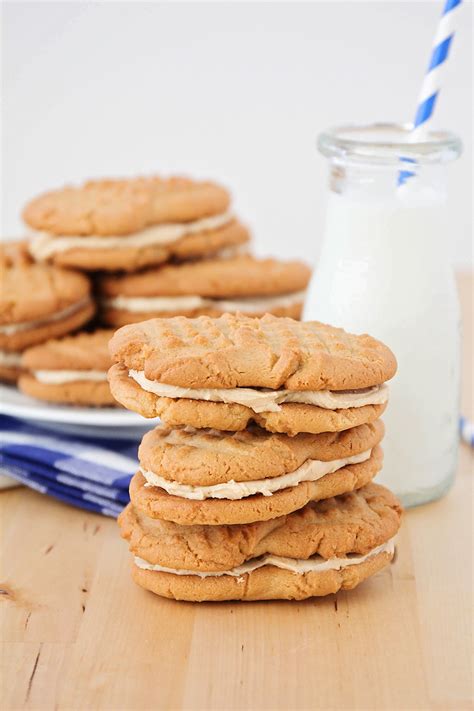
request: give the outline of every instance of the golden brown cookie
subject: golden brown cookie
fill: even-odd
[[[300,322],[268,315],[261,318],[250,318],[243,315],[225,314],[217,319],[202,317],[193,320],[180,317],[169,319],[155,319],[123,327],[117,331],[110,343],[111,354],[114,361],[134,370],[143,371],[146,378],[172,385],[193,388],[226,388],[249,387],[306,391],[363,389],[384,383],[396,373],[396,361],[394,355],[384,344],[367,335],[352,335],[340,329],[316,322]]]
[[[401,508],[395,496],[385,487],[371,483],[356,491],[320,501],[308,503],[304,508],[279,518],[246,524],[213,526],[194,525],[184,526],[147,516],[129,504],[118,518],[122,536],[128,540],[130,550],[135,556],[162,567],[191,570],[197,572],[222,572],[241,565],[247,561],[268,554],[285,557],[305,559],[317,554],[327,559],[352,553],[363,555],[396,535],[400,524]]]
[[[281,404],[279,412],[270,412],[256,413],[249,407],[240,404],[203,401],[183,398],[174,399],[167,397],[161,397],[142,389],[136,381],[129,376],[127,367],[116,364],[109,370],[109,380],[111,389],[117,401],[127,408],[149,418],[159,417],[170,427],[185,425],[198,429],[205,428],[233,431],[243,431],[252,421],[269,432],[283,433],[293,436],[301,432],[316,434],[324,432],[338,432],[377,420],[384,412],[387,404],[369,405],[334,410],[307,404],[297,403]]]
[[[41,195],[26,206],[22,217],[33,231],[28,249],[37,261],[48,261],[60,266],[74,267],[89,271],[132,271],[164,262],[172,257],[183,258],[213,254],[224,248],[241,245],[249,239],[248,231],[229,212],[230,195],[224,188],[213,183],[194,181],[183,178],[144,178],[90,181],[79,187],[67,187]]]
[[[48,192],[30,201],[24,209],[23,218],[31,228],[57,235],[124,235],[142,230],[151,225],[176,222],[187,222],[224,212],[229,206],[230,196],[224,188],[212,182],[200,182],[185,178],[137,177],[139,178],[92,180],[80,186],[69,186]]]
[[[290,600],[302,600],[312,597],[333,594],[341,590],[352,590],[362,582],[380,571],[390,563],[395,553],[390,549],[386,552],[381,552],[370,557],[362,563],[357,564],[338,570],[332,570],[299,574],[270,565],[265,566],[238,577],[226,575],[202,578],[141,569],[134,563],[132,567],[132,579],[141,587],[163,597],[182,601],[197,602],[213,602],[237,600],[252,601],[277,599]]]
[[[104,276],[99,282],[101,294],[105,297],[164,297],[198,295],[215,299],[236,297],[269,296],[301,291],[306,288],[310,275],[310,269],[301,262],[285,262],[274,259],[259,259],[246,254],[226,259],[211,259],[179,264],[172,264],[131,275],[117,276]]]
[[[18,385],[21,391],[30,396],[46,401],[78,405],[101,406],[117,404],[112,395],[106,377],[107,370],[110,364],[110,357],[108,351],[108,342],[114,331],[100,330],[92,333],[83,332],[59,339],[52,339],[43,344],[28,349],[23,353],[22,360],[23,373],[19,379]]]
[[[60,384],[46,384],[41,382],[31,375],[27,373],[22,373],[18,380],[18,387],[25,394],[37,399],[50,402],[80,406],[102,407],[105,406],[118,406],[111,393],[107,383],[87,380],[81,381],[79,380],[72,382]]]
[[[207,487],[232,482],[247,482],[281,477],[296,470],[308,460],[327,462],[355,456],[373,449],[383,439],[384,429],[383,421],[379,420],[371,424],[366,424],[339,433],[324,433],[315,435],[303,433],[291,437],[281,434],[272,434],[256,426],[237,433],[187,428],[171,429],[163,425],[159,425],[145,434],[140,445],[138,455],[141,468],[172,482],[176,482],[193,487]]]
[[[382,467],[383,455],[380,447],[376,446],[372,451],[370,458],[360,463],[344,466],[315,481],[303,481],[297,485],[276,492],[269,496],[258,494],[235,500],[219,499],[194,500],[168,494],[164,489],[156,486],[145,486],[146,480],[140,472],[133,476],[130,486],[130,496],[134,508],[149,517],[162,519],[184,525],[202,524],[209,526],[228,524],[238,524],[269,520],[292,512],[303,507],[309,502],[329,498],[361,488],[370,482]]]
[[[206,527],[201,525],[182,526],[148,518],[134,508],[133,503],[126,508],[119,518],[121,531],[135,557],[132,572],[133,580],[143,587],[163,596],[190,601],[215,600],[299,599],[336,592],[340,589],[350,589],[385,566],[392,559],[394,551],[394,537],[399,529],[402,510],[396,498],[383,487],[370,484],[356,492],[310,504],[297,512],[269,521],[243,525]]]
[[[90,282],[83,274],[46,265],[32,263],[22,246],[9,245],[0,251],[0,349],[9,352],[18,352],[33,344],[40,343],[50,338],[68,333],[78,328],[89,320],[94,313],[95,307],[90,294]]]
[[[201,260],[189,263],[172,264],[139,272],[135,274],[104,276],[98,280],[102,306],[102,318],[106,323],[116,326],[132,323],[154,317],[167,317],[181,314],[187,316],[209,315],[218,316],[225,312],[243,311],[251,315],[278,312],[282,314],[301,314],[305,290],[310,277],[310,269],[302,262],[284,262],[273,259],[259,259],[245,254],[229,258]]]

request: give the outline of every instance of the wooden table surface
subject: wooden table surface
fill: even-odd
[[[163,600],[132,585],[129,573],[129,554],[113,520],[76,510],[23,488],[0,493],[3,550],[1,583],[2,615],[2,709],[391,709],[472,709],[471,645],[472,565],[472,453],[465,444],[461,447],[458,477],[450,493],[439,501],[408,512],[400,536],[396,562],[355,591],[302,602],[199,604]],[[464,358],[463,411],[472,416],[472,278],[460,276],[464,327]]]

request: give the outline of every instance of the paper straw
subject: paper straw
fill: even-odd
[[[414,142],[423,138],[432,119],[441,86],[441,74],[448,57],[458,21],[459,12],[456,11],[462,0],[446,0],[433,42],[429,64],[422,84],[410,139]],[[415,173],[408,168],[400,171],[398,180],[399,186]],[[415,159],[407,158],[400,158],[403,163],[415,163]]]
[[[474,423],[469,420],[469,419],[465,417],[460,417],[460,431],[461,439],[472,447],[474,447]]]

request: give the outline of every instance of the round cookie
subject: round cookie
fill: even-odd
[[[93,406],[113,406],[117,405],[111,393],[106,377],[107,370],[110,365],[110,357],[108,351],[108,342],[114,331],[100,330],[92,333],[83,332],[59,339],[52,339],[43,344],[27,349],[22,355],[22,365],[23,371],[18,382],[20,390],[31,397],[52,402],[76,405]]]
[[[338,433],[324,433],[316,435],[301,433],[292,438],[281,434],[271,434],[256,426],[237,433],[187,428],[173,429],[160,425],[145,434],[140,445],[138,455],[141,468],[167,480],[191,487],[213,487],[231,482],[254,482],[260,480],[277,479],[295,471],[309,460],[329,462],[363,454],[378,445],[384,436],[384,424],[379,420],[372,424],[366,424]]]
[[[116,326],[142,321],[154,317],[167,317],[181,315],[192,317],[202,315],[219,316],[223,313],[240,311],[256,317],[266,312],[298,318],[301,314],[305,290],[310,277],[310,269],[301,262],[284,262],[273,259],[258,259],[247,254],[224,259],[212,259],[180,264],[171,264],[158,268],[149,269],[135,274],[119,276],[104,276],[98,281],[102,304],[102,318],[106,323]]]
[[[316,322],[299,323],[289,318],[279,318],[269,314],[261,318],[250,318],[241,314],[225,314],[216,320],[204,316],[192,320],[182,317],[163,319],[157,318],[120,328],[110,342],[111,356],[116,363],[108,373],[113,396],[126,407],[148,417],[160,416],[168,425],[188,425],[198,428],[216,428],[222,430],[242,430],[252,420],[270,431],[294,435],[301,431],[314,433],[342,430],[377,419],[383,411],[388,397],[385,381],[393,376],[396,370],[396,358],[385,345],[365,334],[359,336]]]
[[[0,252],[0,350],[10,353],[17,353],[34,344],[41,343],[50,338],[66,334],[78,328],[90,320],[95,311],[95,306],[91,298],[89,280],[83,274],[46,265],[33,263],[27,254],[23,244],[12,244],[4,247]]]
[[[363,563],[338,570],[298,574],[268,565],[239,577],[223,575],[201,579],[197,576],[186,576],[142,569],[133,563],[132,570],[132,579],[141,587],[163,597],[183,601],[197,602],[241,601],[253,601],[279,599],[286,600],[303,600],[312,597],[323,596],[336,593],[341,590],[352,590],[365,580],[380,571],[390,563],[393,557],[393,552],[382,552],[371,557]]]
[[[201,525],[182,526],[174,523],[149,517],[129,504],[120,515],[118,520],[122,537],[127,540],[132,554],[154,565],[197,572],[222,572],[241,565],[247,561],[267,554],[302,559],[317,555],[327,558],[340,557],[349,552],[362,555],[396,535],[400,524],[401,508],[395,496],[383,486],[371,483],[358,490],[329,499],[309,503],[303,508],[285,516],[265,521],[236,525],[205,526]],[[347,524],[341,525],[342,517]]]
[[[369,484],[356,492],[310,504],[300,510],[272,521],[244,525],[207,527],[199,525],[185,527],[146,518],[130,504],[118,518],[122,536],[128,540],[130,549],[135,556],[132,572],[133,579],[144,588],[163,596],[182,600],[199,601],[279,599],[299,599],[336,592],[340,589],[350,589],[388,564],[394,554],[394,538],[400,525],[402,510],[396,498],[385,487]]]
[[[303,481],[295,486],[278,491],[267,497],[259,493],[239,500],[217,499],[195,500],[171,495],[161,488],[154,486],[145,486],[146,480],[141,472],[136,473],[130,482],[130,496],[134,508],[149,517],[167,520],[184,526],[196,524],[211,526],[226,524],[238,524],[269,520],[292,512],[304,507],[307,503],[340,495],[360,488],[369,483],[382,468],[383,456],[381,448],[377,445],[372,451],[370,458],[357,464],[351,464],[340,468],[315,481]]]
[[[244,431],[252,421],[270,432],[287,434],[293,436],[301,432],[316,434],[324,432],[337,432],[375,421],[383,414],[386,404],[364,406],[332,410],[302,403],[290,403],[282,404],[278,412],[255,413],[251,408],[237,403],[224,403],[194,400],[182,398],[175,399],[158,396],[141,388],[138,383],[129,376],[127,367],[116,363],[109,371],[110,386],[116,400],[125,407],[147,418],[159,417],[170,427],[185,425],[198,429],[205,428],[233,431]]]
[[[24,221],[33,229],[48,232],[57,236],[124,235],[142,230],[151,225],[178,222],[188,222],[223,212],[229,208],[230,196],[226,189],[212,182],[196,181],[181,177],[163,178],[157,176],[120,179],[91,180],[79,186],[67,186],[43,194],[28,203],[23,212]]]
[[[112,359],[128,368],[143,372],[148,379],[182,387],[197,388],[228,388],[247,387],[311,391],[328,390],[343,391],[369,388],[389,380],[396,373],[396,361],[394,355],[385,345],[366,334],[354,335],[337,328],[316,322],[300,322],[267,314],[262,318],[250,318],[243,315],[225,314],[216,320],[205,316],[195,319],[180,317],[169,319],[155,319],[122,327],[115,334],[110,343]]]
[[[249,232],[229,212],[230,195],[224,188],[214,183],[194,181],[184,178],[143,178],[91,181],[77,187],[70,186],[41,195],[26,206],[23,216],[28,226],[34,231],[28,248],[38,261],[49,261],[62,266],[71,266],[90,271],[132,271],[164,262],[172,257],[187,258],[215,253],[224,248],[240,245],[249,240]]]

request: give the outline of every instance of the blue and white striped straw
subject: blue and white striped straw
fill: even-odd
[[[446,62],[453,39],[458,20],[458,14],[456,10],[463,0],[446,0],[433,42],[430,59],[419,97],[417,109],[410,138],[413,141],[420,140],[426,131],[434,112],[441,85],[441,72]],[[411,169],[400,170],[398,182],[400,186],[411,176],[415,174]],[[415,163],[412,158],[400,158],[403,163]]]
[[[460,431],[461,439],[472,447],[474,448],[474,423],[469,420],[469,419],[465,417],[460,417]]]

